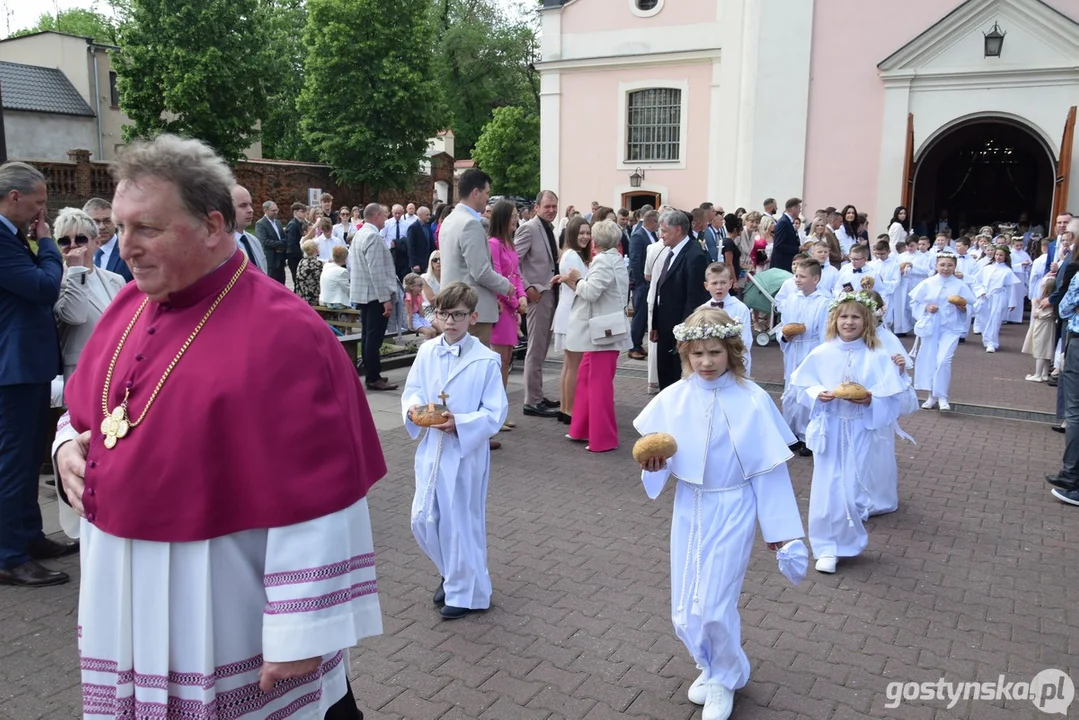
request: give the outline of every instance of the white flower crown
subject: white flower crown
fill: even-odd
[[[952,259],[957,261],[958,256],[955,252],[950,249],[946,249],[938,252],[936,257],[937,259],[944,258]]]
[[[674,327],[673,334],[678,342],[712,339],[726,339],[734,337],[740,337],[744,327],[741,323],[721,324],[715,324],[699,326],[688,326],[683,323]]]
[[[844,303],[852,301],[857,302],[867,307],[874,313],[878,310],[878,304],[867,292],[848,292],[841,294],[835,298],[828,308],[830,312],[834,310]]]

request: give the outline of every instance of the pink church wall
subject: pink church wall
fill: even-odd
[[[689,89],[687,133],[688,141],[683,146],[686,164],[684,169],[646,169],[642,190],[660,191],[656,186],[664,187],[662,202],[685,207],[695,207],[705,199],[707,183],[708,119],[711,67],[709,63],[665,66],[650,68],[633,67],[598,71],[576,71],[563,73],[561,77],[561,127],[559,192],[563,210],[569,203],[584,209],[593,199],[616,208],[621,206],[621,193],[629,190],[629,176],[634,169],[622,170],[617,167],[623,153],[617,143],[618,126],[625,120],[619,116],[619,84],[648,80],[687,81]]]
[[[960,3],[937,0],[905,0],[899,3],[888,0],[817,0],[814,11],[805,190],[806,201],[810,212],[820,207],[854,204],[862,211],[872,213],[877,204],[877,184],[881,143],[905,144],[905,137],[881,138],[884,107],[884,88],[877,69],[879,63],[942,18]],[[1072,0],[1046,0],[1047,4],[1079,21],[1079,4]],[[889,219],[870,216],[871,233]],[[897,197],[887,205],[898,205],[901,199]]]
[[[694,25],[714,20],[714,0],[703,2],[687,2],[683,0],[666,0],[660,12],[649,18],[638,17],[631,11],[628,0],[576,0],[562,8],[562,19],[564,32],[587,32],[654,28],[661,26]]]

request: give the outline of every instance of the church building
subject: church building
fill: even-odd
[[[558,192],[564,203],[586,208],[592,200],[615,207],[668,204],[687,209],[705,201],[760,210],[764,198],[804,197],[807,216],[820,207],[852,204],[869,215],[871,233],[883,231],[896,205],[911,206],[913,219],[933,220],[945,212],[963,227],[1018,219],[1022,212],[1044,227],[1052,214],[1067,208],[1079,213],[1079,180],[1072,182],[1073,136],[1079,93],[1079,0],[543,0],[541,82],[541,184]]]

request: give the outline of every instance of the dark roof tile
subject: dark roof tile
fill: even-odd
[[[58,69],[0,61],[0,96],[5,110],[84,116],[95,116],[91,108],[65,75]]]

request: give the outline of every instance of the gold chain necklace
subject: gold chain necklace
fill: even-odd
[[[149,296],[143,300],[121,337],[109,364],[102,395],[102,407],[104,418],[101,424],[101,432],[105,434],[104,445],[108,450],[114,448],[118,440],[126,437],[130,430],[142,423],[152,405],[170,374],[221,302],[234,286],[248,265],[246,255],[239,268],[214,301],[177,353],[166,369],[138,418],[131,422],[126,411],[131,388],[126,389],[123,402],[110,412],[108,405],[108,400],[112,377],[116,363],[130,333],[149,301]]]

